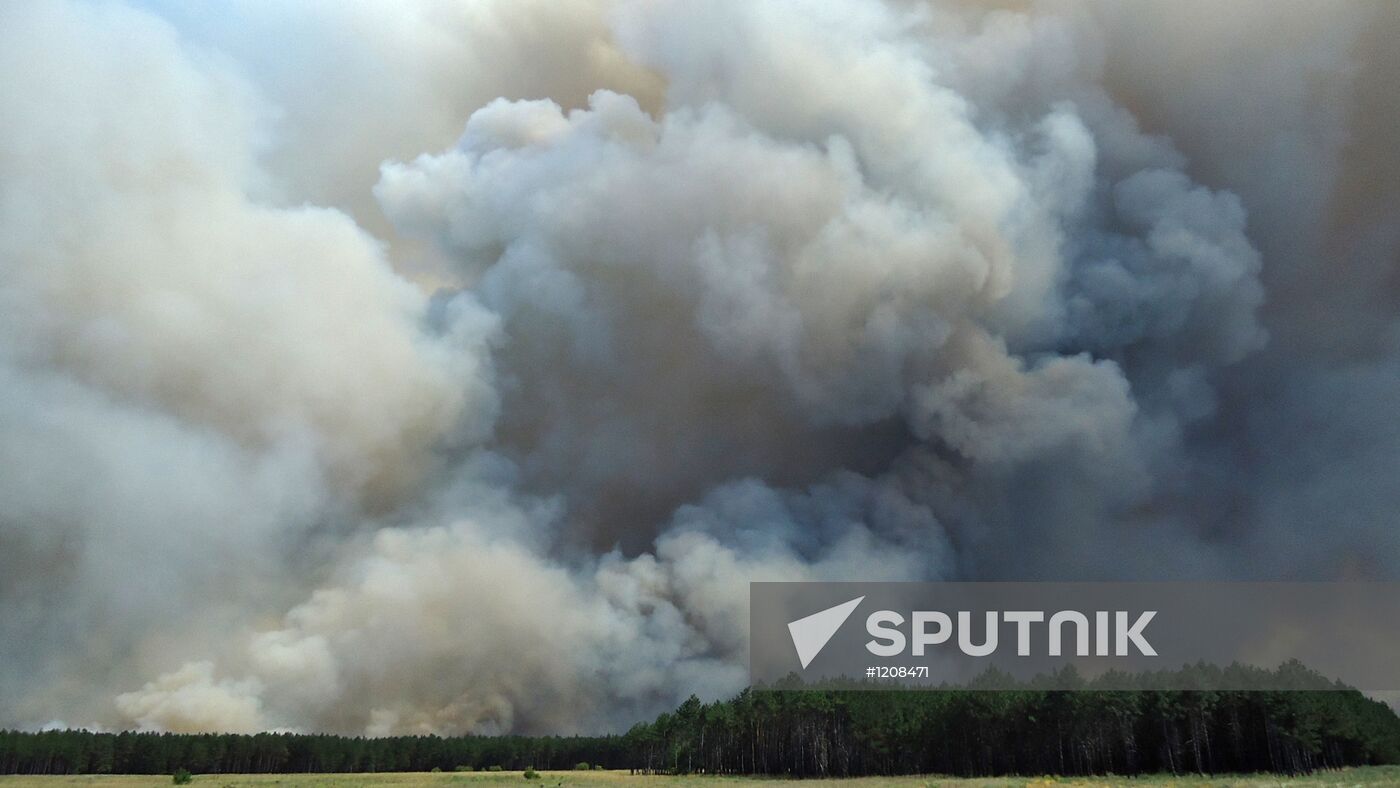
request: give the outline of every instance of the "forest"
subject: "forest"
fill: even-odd
[[[1015,689],[990,691],[975,683],[962,688],[873,690],[861,683],[815,687],[795,682],[749,689],[730,699],[706,704],[693,696],[674,710],[616,736],[410,736],[374,738],[289,733],[227,734],[116,733],[84,731],[0,732],[0,774],[169,773],[181,768],[196,773],[360,772],[511,769],[570,769],[585,765],[652,773],[754,774],[811,777],[938,773],[957,776],[1268,772],[1296,774],[1326,768],[1400,762],[1400,719],[1390,707],[1291,663],[1272,671],[1202,666],[1140,676],[1143,686],[1192,686],[1200,689],[1096,690],[1092,681],[1075,691],[1036,689],[1033,682]],[[1296,690],[1210,689],[1253,684]],[[1006,677],[989,677],[999,688]]]

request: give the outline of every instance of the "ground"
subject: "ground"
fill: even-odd
[[[706,788],[710,786],[758,787],[791,781],[724,777],[633,776],[625,772],[557,772],[541,772],[538,780],[524,781],[520,772],[426,773],[403,773],[360,775],[326,774],[239,775],[196,775],[191,785],[212,788],[372,788],[380,786],[532,786],[548,788],[559,786],[620,786],[676,788]],[[1400,785],[1400,766],[1345,769],[1296,778],[1260,775],[1201,777],[1174,777],[1166,775],[1137,778],[1007,778],[969,780],[930,776],[819,781],[821,786],[855,786],[859,788],[922,788],[926,786],[945,786],[952,788],[1048,788],[1052,786],[1115,786],[1197,788],[1257,787],[1308,788]],[[93,788],[151,788],[172,785],[170,776],[90,776],[54,777],[0,776],[0,788],[57,788],[61,786],[81,786]]]

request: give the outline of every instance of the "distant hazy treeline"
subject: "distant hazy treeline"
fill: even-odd
[[[1033,689],[877,692],[808,688],[771,692],[746,690],[731,700],[704,705],[695,697],[651,723],[640,723],[625,734],[594,737],[499,736],[356,738],[325,735],[98,733],[84,731],[0,732],[0,773],[167,773],[182,768],[202,773],[426,771],[438,768],[570,769],[581,763],[646,771],[817,776],[918,773],[966,775],[1272,771],[1299,772],[1349,765],[1400,762],[1400,720],[1389,707],[1291,665],[1295,686],[1314,686],[1317,691],[1045,691]],[[1176,683],[1187,672],[1207,687],[1220,670],[1201,666],[1172,674]]]

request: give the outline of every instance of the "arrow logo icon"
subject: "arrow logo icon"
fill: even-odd
[[[862,596],[791,622],[787,625],[803,670],[811,663],[865,597]]]

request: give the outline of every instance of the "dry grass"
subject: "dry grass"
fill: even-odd
[[[466,786],[510,785],[553,788],[568,786],[660,786],[664,788],[704,788],[723,785],[764,786],[793,782],[779,780],[698,776],[679,777],[630,775],[626,772],[541,771],[539,779],[526,781],[516,772],[349,774],[215,775],[196,775],[192,786],[210,788],[374,788],[380,786]],[[1309,788],[1400,785],[1400,766],[1347,769],[1294,778],[1263,775],[1200,777],[1153,776],[1137,778],[1020,778],[964,779],[924,776],[819,781],[821,786],[859,786],[863,788],[945,786],[949,788],[1045,788],[1052,786],[1110,786],[1125,785],[1147,788],[1171,786],[1178,788],[1262,788],[1267,785],[1288,788]],[[0,788],[57,788],[61,786],[81,786],[93,788],[149,788],[172,785],[170,776],[133,776],[0,777]]]

